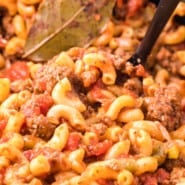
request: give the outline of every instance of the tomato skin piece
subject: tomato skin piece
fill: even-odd
[[[4,72],[3,76],[10,79],[10,81],[23,80],[27,78],[29,78],[30,74],[29,76],[29,69],[26,63],[27,62],[25,62],[18,61],[14,63],[9,67],[11,68],[6,69]]]
[[[70,133],[67,144],[66,145],[65,149],[68,150],[72,151],[77,149],[80,143],[81,137],[79,133],[77,132],[74,132]]]

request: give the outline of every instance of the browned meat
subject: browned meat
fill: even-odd
[[[46,148],[44,149],[45,151],[44,150],[45,157],[46,155],[51,166],[51,169],[52,173],[56,172],[60,170],[65,170],[69,168],[69,165],[68,167],[66,156],[65,158],[64,154],[57,150],[53,150],[50,148]]]
[[[31,134],[35,136],[41,137],[43,139],[49,139],[52,135],[54,131],[55,127],[55,126],[51,124],[45,116],[49,108],[53,105],[53,101],[50,95],[40,94],[42,95],[36,95],[34,96],[21,107],[21,111],[24,113],[25,117],[25,122],[24,133]]]
[[[28,78],[29,79],[21,80],[17,80],[11,83],[11,91],[14,92],[19,92],[23,90],[28,90],[32,92],[33,90],[33,84],[32,80]]]
[[[126,83],[124,84],[124,88],[125,88],[134,94],[134,95],[139,96],[142,91],[142,86],[141,81],[137,78],[130,78],[132,79],[128,79]]]
[[[38,71],[34,80],[34,91],[42,93],[42,92],[46,91],[50,93],[57,81],[63,78],[63,77],[70,76],[70,75],[72,72],[72,70],[70,68],[59,66],[53,63],[54,64],[50,64],[49,62],[49,64],[42,66],[39,71]]]
[[[185,168],[184,167],[180,167],[178,168],[174,168],[171,173],[170,176],[170,183],[171,185],[175,185],[179,183],[180,184],[184,184],[185,182]]]
[[[169,185],[170,174],[168,172],[161,168],[160,168],[154,173],[148,173],[142,174],[139,178],[139,184],[144,185]]]
[[[57,126],[49,122],[47,118],[45,116],[41,115],[32,117],[26,119],[26,125],[23,129],[22,132],[25,134],[30,134],[41,138],[46,140],[50,139],[53,134],[56,127]]]
[[[128,3],[127,7],[128,5],[128,15],[126,16],[132,17],[130,16],[135,16],[144,5],[146,1],[147,0],[129,0]]]
[[[96,124],[91,125],[90,129],[89,127],[89,131],[96,133],[99,137],[100,136],[104,134],[105,134],[107,127],[105,124],[101,123],[98,123]]]
[[[114,14],[115,18],[120,19],[125,19],[123,18],[128,17],[135,16],[138,12],[143,6],[146,1],[147,0],[117,0],[116,2],[116,6],[114,8]]]
[[[32,149],[24,151],[24,156],[30,161],[39,155],[44,155],[47,159],[49,162],[51,166],[51,170],[53,172],[51,173],[56,172],[59,170],[64,170],[69,169],[69,165],[67,164],[67,160],[65,154],[62,153],[58,150],[53,149],[50,147],[44,147],[42,148]]]
[[[169,181],[170,175],[165,169],[159,168],[155,174],[156,177],[159,184],[164,185],[169,185]]]
[[[157,179],[151,174],[143,174],[140,178],[140,183],[138,184],[147,185],[157,185],[158,183],[157,184]]]
[[[85,87],[89,87],[91,85],[96,82],[100,74],[98,70],[94,67],[91,67],[88,71],[84,71],[81,76],[82,78],[83,83]]]
[[[180,97],[179,97],[177,89],[176,89],[173,87],[168,86],[166,87],[160,88],[155,92],[154,97],[151,98],[147,108],[147,119],[152,120],[157,120],[161,122],[169,131],[171,131],[179,127],[181,122],[180,123],[181,114]]]
[[[26,102],[26,103],[22,105],[21,110],[24,114],[26,118],[29,117],[37,116],[41,114],[45,115],[49,109],[53,104],[54,103],[52,97],[49,95],[45,94],[41,94],[39,95],[35,95],[31,97],[31,99]]]
[[[125,19],[127,12],[127,6],[125,5],[127,5],[125,0],[117,0],[116,2],[116,6],[115,4],[113,15],[114,15],[116,19]]]
[[[168,171],[172,171],[174,169],[172,168],[177,168],[181,167],[185,168],[185,159],[181,158],[173,160],[166,160],[164,164],[164,166]]]
[[[127,53],[121,54],[119,56],[118,52],[117,54],[112,56],[113,65],[115,66],[115,69],[120,70],[126,69],[125,68],[127,59],[131,56],[130,55],[128,56],[127,57],[128,53],[127,55],[125,54]],[[123,56],[125,55],[127,56]],[[123,49],[122,50],[123,52]],[[122,57],[119,57],[120,56]]]
[[[178,61],[178,60],[173,57],[172,56],[172,52],[168,49],[164,47],[161,47],[161,48],[156,57],[157,58],[157,62],[164,68],[168,70],[170,72],[174,74],[177,74],[179,70],[179,69],[182,65],[182,63]],[[176,50],[178,50],[177,48]]]

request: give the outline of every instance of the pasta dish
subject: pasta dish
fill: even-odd
[[[0,185],[159,185],[180,185],[185,184],[185,26],[179,19],[185,16],[185,3],[181,2],[176,9],[156,43],[148,60],[146,66],[133,66],[126,60],[132,55],[142,39],[150,22],[156,10],[156,5],[153,1],[136,0],[127,0],[125,10],[126,14],[119,12],[119,8],[123,10],[123,1],[117,0],[118,8],[115,12],[118,19],[111,19],[104,27],[99,35],[90,46],[84,48],[76,46],[55,56],[51,59],[41,63],[22,58],[25,41],[38,7],[41,0],[7,0],[0,2]]]

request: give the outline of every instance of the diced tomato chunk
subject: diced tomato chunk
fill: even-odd
[[[28,117],[40,115],[40,108],[38,106],[34,106],[36,105],[30,102],[32,101],[27,102],[22,108],[22,111],[26,117]]]
[[[6,173],[5,169],[2,168],[0,171],[0,182],[2,185],[4,181],[5,171]]]
[[[0,139],[0,144],[5,143],[9,141],[9,138],[8,137],[4,137]]]
[[[57,155],[58,156],[60,152],[59,151],[49,147],[43,147],[45,148],[34,149],[30,149],[23,152],[25,157],[30,161],[34,158],[38,156],[39,155],[44,155],[48,160],[49,158],[53,159],[53,157]]]
[[[78,148],[78,147],[80,143],[81,137],[79,133],[77,132],[73,132],[71,133],[70,133],[67,144],[66,145],[65,149],[68,150],[72,151]]]
[[[5,70],[3,75],[1,76],[3,76],[10,79],[12,81],[21,80],[25,80],[23,79],[29,78],[29,69],[26,63],[27,62],[22,62],[18,61],[14,63],[10,66],[11,67]]]
[[[157,178],[158,182],[158,183],[162,183],[169,180],[170,178],[170,176],[169,171],[168,173],[165,169],[159,168],[156,173]]]
[[[95,156],[99,156],[106,153],[112,145],[112,142],[108,140],[104,140],[104,141],[98,143],[94,145],[88,146],[88,151],[90,155]]]
[[[91,101],[100,102],[105,109],[107,109],[114,98],[115,98],[113,94],[108,91],[99,83],[95,84],[89,92],[89,96],[91,100]]]
[[[144,2],[144,0],[129,0],[128,3],[127,7],[128,5],[128,16],[132,16],[136,15],[136,14],[141,7],[143,6]]]
[[[7,119],[4,119],[0,120],[0,131],[4,130],[4,128],[5,128],[7,123]]]
[[[36,154],[35,153],[32,149],[28,150],[27,150],[23,152],[24,156],[30,161],[34,158]]]
[[[93,97],[94,100],[97,100],[101,102],[103,99],[107,99],[106,98],[102,93],[102,89],[96,86],[94,86],[90,92],[92,97]]]
[[[40,110],[40,111],[42,114],[46,114],[48,110],[53,104],[53,100],[51,96],[50,95],[46,95],[42,94],[44,95],[40,95],[35,99],[37,100],[35,100],[37,105],[39,106]]]
[[[39,89],[43,91],[46,91],[47,89],[47,83],[46,79],[43,78],[43,79],[36,82],[39,84]]]
[[[145,185],[157,185],[158,184],[156,178],[152,176],[149,176],[146,178]]]
[[[114,185],[115,184],[113,180],[109,179],[98,179],[97,182],[99,185]]]
[[[136,65],[136,75],[140,77],[144,77],[148,76],[148,74],[144,67],[142,65],[138,65],[137,67]]]
[[[53,100],[51,96],[50,95],[42,94],[40,95],[38,95],[34,97],[23,106],[22,109],[23,112],[26,117],[30,117],[34,115],[38,115],[42,114],[45,115],[49,109],[53,104]]]

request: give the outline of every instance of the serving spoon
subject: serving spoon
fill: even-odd
[[[144,37],[136,51],[131,57],[128,61],[129,62],[133,65],[135,66],[141,64],[145,65],[148,56],[150,53],[156,41],[170,17],[177,6],[178,4],[181,0],[160,0],[160,1],[157,8],[153,18]]]

